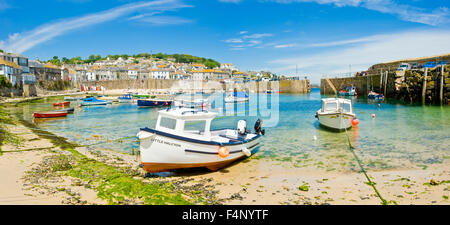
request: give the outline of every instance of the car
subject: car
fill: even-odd
[[[419,69],[420,68],[418,63],[412,63],[411,65],[411,69]]]
[[[433,68],[437,66],[435,62],[434,62],[431,61],[426,63],[422,66],[425,68]]]
[[[405,71],[411,69],[411,65],[408,63],[401,63],[397,69],[399,71]]]

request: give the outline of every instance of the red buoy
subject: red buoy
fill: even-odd
[[[359,124],[359,120],[356,118],[351,121],[353,126],[357,126]]]

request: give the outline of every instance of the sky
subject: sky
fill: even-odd
[[[27,0],[0,0],[0,49],[20,53],[32,59],[46,60],[56,56],[69,58],[79,56],[85,58],[91,55],[154,53],[162,52],[169,54],[180,53],[215,59],[222,63],[231,63],[244,71],[270,71],[280,75],[308,77],[313,84],[318,84],[323,76],[334,76],[340,74],[365,70],[373,64],[406,58],[428,56],[450,53],[450,1],[446,0],[239,0],[162,0],[142,1],[120,0],[52,0],[43,1]]]

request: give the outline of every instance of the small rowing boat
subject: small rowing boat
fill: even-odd
[[[370,91],[368,95],[369,100],[370,99],[383,100],[384,98],[383,94],[375,93],[377,92]]]
[[[128,94],[124,94],[124,95],[117,98],[119,103],[131,103],[133,99],[132,95],[130,94],[132,93],[126,93]]]
[[[68,101],[76,101],[81,100],[84,98],[82,97],[69,97],[67,96],[63,98],[65,99],[63,100]]]
[[[68,113],[66,112],[54,111],[51,111],[47,112],[36,112],[32,115],[36,118],[45,118],[62,117],[67,116]]]
[[[70,101],[65,101],[67,102],[61,102],[53,103],[53,106],[66,106],[70,105]]]
[[[342,96],[357,96],[356,88],[352,85],[351,87],[346,88],[346,90],[342,90],[338,93]]]

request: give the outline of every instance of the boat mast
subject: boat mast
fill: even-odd
[[[152,51],[151,51],[150,66],[150,73],[148,79],[149,94],[150,94],[151,86],[151,82],[150,80],[152,76],[152,72],[153,68],[152,63]]]

